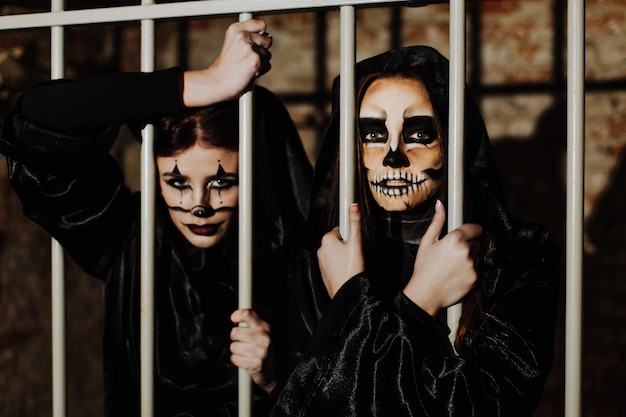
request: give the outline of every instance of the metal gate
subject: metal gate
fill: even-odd
[[[354,139],[353,122],[354,118],[355,8],[368,5],[399,4],[403,2],[386,0],[206,0],[156,4],[151,0],[142,0],[142,5],[65,11],[63,0],[51,0],[51,12],[4,16],[0,16],[0,31],[51,27],[51,79],[64,78],[64,30],[65,26],[141,21],[141,71],[153,71],[155,53],[154,30],[155,21],[162,19],[238,14],[241,20],[251,18],[254,13],[283,12],[317,9],[340,9],[341,41],[341,78],[348,81],[341,83],[341,143],[340,228],[344,237],[348,234],[348,204],[353,201],[352,178],[353,166],[352,143]],[[579,417],[581,412],[581,376],[583,216],[584,116],[584,48],[585,26],[583,0],[569,0],[567,7],[567,115],[567,139],[566,266],[565,417]],[[152,152],[153,128],[149,126],[144,129],[141,156],[142,223],[141,304],[141,409],[143,417],[153,416],[152,388],[154,335],[152,325],[154,317],[153,286],[154,169]],[[450,80],[449,161],[450,177],[461,179],[450,185],[448,216],[450,229],[463,224],[462,213],[462,165],[465,68],[466,20],[465,1],[450,0]],[[252,188],[252,97],[247,93],[240,100],[240,167],[239,298],[240,308],[251,307],[251,241],[252,221],[251,210]],[[66,416],[65,371],[65,266],[63,249],[53,240],[52,245],[52,275],[53,417]],[[239,370],[239,410],[242,417],[250,416],[251,382],[245,370]],[[456,306],[448,310],[448,321],[453,335],[461,310]]]

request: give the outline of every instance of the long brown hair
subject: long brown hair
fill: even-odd
[[[369,190],[363,163],[358,122],[355,128],[355,152],[356,158],[354,180],[355,199],[359,204],[362,215],[362,221],[361,225],[364,256],[367,265],[368,260],[376,259],[377,248],[374,236],[374,221],[378,207]],[[462,313],[456,335],[455,348],[460,351],[462,339],[467,336],[470,325],[479,315],[483,314],[480,292],[473,289],[463,300]],[[405,69],[400,71],[371,73],[361,78],[358,83],[355,104],[355,114],[358,116],[361,103],[368,89],[375,81],[383,79],[409,79],[424,83],[423,79],[417,72]],[[334,176],[329,197],[330,203],[328,207],[327,230],[332,229],[338,223],[338,183],[339,163],[338,157],[335,163]],[[433,105],[434,120],[436,131],[441,139],[439,143],[442,155],[446,155],[448,139],[435,105]],[[479,267],[483,267],[486,259],[490,259],[494,249],[493,235],[487,229],[486,236],[481,253],[485,255],[481,259]],[[472,219],[473,207],[471,200],[466,198],[465,216],[468,221],[478,221],[478,219]],[[447,192],[447,174],[444,174],[444,181],[438,197],[441,201],[445,201]],[[471,193],[472,185],[466,184],[467,193]],[[447,173],[446,161],[444,157],[444,173]]]
[[[366,259],[376,251],[373,230],[373,220],[378,209],[369,189],[364,167],[358,122],[355,128],[355,153],[356,157],[354,179],[355,200],[359,203],[362,215],[362,234]],[[421,76],[416,72],[408,70],[393,72],[379,72],[366,75],[359,80],[355,103],[355,113],[358,117],[360,106],[367,91],[374,82],[380,80],[409,79],[423,83]],[[331,229],[338,223],[338,158],[334,172],[336,178],[332,183],[333,190],[331,189],[327,230]],[[446,139],[435,109],[433,107],[435,128],[439,137],[443,139],[438,143],[444,156]],[[439,194],[438,198],[443,200],[445,196],[445,184]],[[446,183],[444,174],[443,184]],[[444,160],[444,172],[446,171]]]

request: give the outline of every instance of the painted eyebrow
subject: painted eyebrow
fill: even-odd
[[[360,118],[359,121],[359,126],[364,127],[371,127],[378,128],[384,130],[386,130],[386,125],[385,123],[386,119],[382,118]]]
[[[162,176],[175,177],[181,177],[186,178],[187,176],[180,173],[170,172],[163,172]]]
[[[216,179],[225,178],[237,178],[239,174],[235,173],[225,172],[223,173],[217,174],[209,176],[204,179],[207,181],[211,181]],[[188,176],[182,174],[169,172],[166,172],[162,174],[163,179],[164,178],[177,178],[188,179]]]
[[[405,118],[403,130],[406,131],[407,129],[418,128],[423,128],[426,130],[430,130],[433,134],[436,130],[435,128],[434,121],[433,117],[420,115],[421,116],[414,116]]]
[[[187,182],[189,179],[189,177],[180,173],[172,172],[165,172],[161,174],[161,178],[166,181],[175,180],[182,181],[180,180]]]

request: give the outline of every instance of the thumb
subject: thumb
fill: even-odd
[[[360,208],[358,203],[352,203],[349,207],[350,234],[349,240],[360,244],[361,240],[361,217]]]
[[[422,243],[434,243],[438,241],[442,230],[445,223],[446,216],[446,212],[444,206],[438,198],[435,204],[435,212],[430,224],[422,238]]]

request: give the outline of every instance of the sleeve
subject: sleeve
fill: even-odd
[[[121,124],[145,121],[159,117],[165,113],[176,114],[182,110],[179,91],[179,70],[173,69],[151,73],[131,73],[107,75],[72,81],[68,80],[52,81],[33,87],[24,93],[17,105],[4,119],[0,128],[0,150],[7,158],[10,180],[22,202],[24,214],[38,224],[60,242],[79,265],[92,275],[102,278],[136,215],[129,190],[124,184],[123,174],[109,152]]]
[[[442,416],[530,416],[539,403],[552,363],[558,299],[558,263],[560,251],[546,232],[522,231],[518,236],[511,254],[494,279],[495,285],[492,289],[483,291],[483,313],[469,327],[459,346],[459,355],[450,355],[440,351],[425,355],[422,370],[425,386],[429,396],[442,407]]]
[[[446,339],[445,334],[420,316],[415,316],[409,320],[402,319],[392,304],[382,301],[367,274],[363,273],[350,279],[337,293],[326,310],[294,371],[278,395],[271,416],[311,416],[328,415],[381,417],[386,416],[423,416],[428,406],[424,401],[433,401],[423,394],[420,362],[428,349]]]
[[[459,355],[454,354],[448,341],[448,327],[433,319],[401,294],[390,304],[384,303],[365,273],[358,275],[346,283],[332,300],[300,361],[278,397],[273,416],[312,416],[316,415],[373,416],[530,416],[538,403],[551,363],[556,306],[556,263],[559,253],[546,236],[540,241],[528,241],[515,254],[515,259],[510,259],[507,271],[510,277],[500,276],[487,312],[472,329]],[[531,252],[542,255],[533,262]]]

